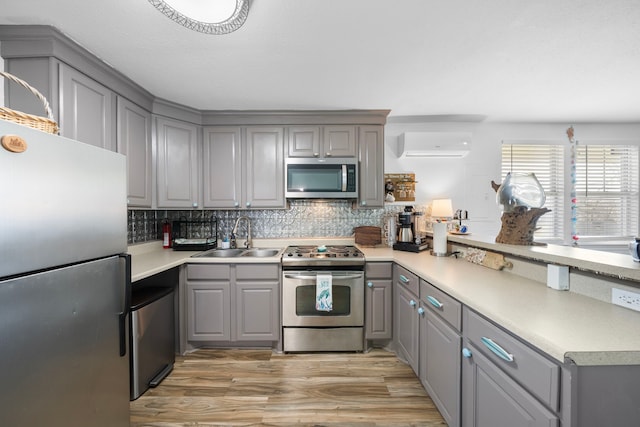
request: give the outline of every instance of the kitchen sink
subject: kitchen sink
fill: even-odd
[[[264,249],[261,248],[257,249],[250,249],[245,251],[241,256],[248,257],[272,257],[277,255],[281,250],[282,249]]]
[[[216,248],[197,254],[191,256],[193,257],[216,258],[225,258],[248,257],[273,257],[278,255],[284,249],[264,248],[240,249],[222,249]]]
[[[243,249],[212,249],[205,252],[193,255],[192,257],[220,257],[224,258],[229,257],[236,257],[240,255],[246,251]]]

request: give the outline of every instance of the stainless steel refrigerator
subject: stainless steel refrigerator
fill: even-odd
[[[0,321],[0,426],[116,427],[129,425],[129,389],[128,318],[130,291],[129,261],[127,255],[126,158],[122,155],[16,124],[0,120]]]

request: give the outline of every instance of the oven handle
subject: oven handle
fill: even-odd
[[[354,273],[352,274],[348,274],[336,276],[332,276],[333,280],[357,279],[362,278],[364,274],[360,273]],[[290,279],[303,279],[301,280],[310,279],[314,280],[317,276],[315,274],[311,275],[297,274],[287,274],[285,273],[284,277]]]

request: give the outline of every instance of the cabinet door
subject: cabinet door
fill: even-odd
[[[128,207],[151,207],[151,161],[152,157],[151,138],[151,114],[125,98],[117,97],[117,127],[118,131],[117,144],[117,151],[127,157]]]
[[[382,126],[361,126],[359,129],[358,148],[360,165],[359,170],[359,206],[371,208],[374,207],[382,207],[384,204],[384,151],[383,130]]]
[[[422,306],[420,330],[420,378],[427,391],[445,420],[450,427],[459,426],[460,422],[461,348],[461,338],[458,332],[452,328],[431,311]]]
[[[230,282],[209,282],[207,283],[187,283],[187,339],[191,341],[231,341],[230,310],[231,301],[230,296]]]
[[[365,299],[365,338],[370,340],[379,339],[392,339],[392,280],[367,280],[367,285]]]
[[[462,368],[462,422],[464,427],[526,426],[531,427],[559,427],[559,421],[557,417],[540,403],[535,398],[498,368],[476,348],[465,340],[464,346],[466,355],[463,359]]]
[[[292,126],[288,128],[288,157],[320,157],[320,128],[316,126]]]
[[[183,122],[161,118],[157,118],[157,174],[158,208],[196,208],[200,206],[199,199],[198,140],[198,126]]]
[[[203,171],[204,181],[204,206],[210,208],[238,208],[242,200],[241,188],[242,178],[242,166],[241,133],[240,127],[208,127],[204,129],[203,145],[204,157]]]
[[[323,137],[322,152],[320,153],[320,157],[357,157],[356,131],[355,126],[345,125],[335,125],[331,126],[323,126]]]
[[[116,152],[115,116],[116,104],[116,95],[109,89],[74,69],[64,64],[60,64],[59,70],[60,74],[60,102],[61,106],[60,113],[60,121],[61,135],[76,140]]]
[[[249,281],[251,282],[238,281],[235,286],[236,298],[236,339],[239,341],[278,341],[280,337],[279,284],[278,282],[269,282]]]
[[[284,132],[282,127],[248,127],[246,134],[246,187],[244,207],[249,208],[281,208],[285,207],[284,188]]]
[[[417,314],[418,306],[418,298],[406,288],[399,286],[395,282],[394,302],[395,300],[394,313],[394,335],[400,355],[405,358],[416,374],[419,372],[418,360],[419,350],[419,318]]]

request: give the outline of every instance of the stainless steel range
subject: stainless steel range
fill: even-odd
[[[364,254],[353,246],[335,246],[291,246],[286,248],[282,255],[283,275],[282,309],[283,313],[283,347],[285,352],[334,351],[363,351],[364,344]]]

